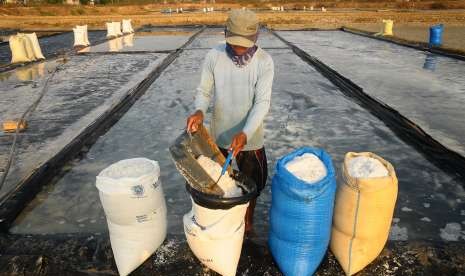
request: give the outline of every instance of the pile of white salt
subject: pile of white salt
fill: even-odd
[[[235,180],[229,176],[227,171],[220,179],[217,184],[224,192],[224,197],[237,197],[242,195],[242,191],[236,184]],[[202,155],[197,158],[197,160],[200,165],[214,181],[217,181],[221,174],[222,166],[210,158]]]
[[[360,156],[352,158],[348,162],[348,167],[349,175],[355,178],[368,178],[385,177],[389,175],[388,171],[384,165],[377,159],[365,156]]]
[[[315,155],[310,153],[305,153],[302,155],[296,157],[287,163],[285,167],[291,173],[298,178],[310,184],[316,183],[321,180],[327,175],[327,171],[325,166],[323,162]]]

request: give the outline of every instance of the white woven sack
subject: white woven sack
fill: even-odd
[[[132,224],[140,221],[142,216],[160,208],[162,206],[166,206],[161,183],[159,180],[160,170],[158,162],[143,158],[134,158],[120,161],[104,169],[97,177],[96,185],[99,191],[100,199],[106,215],[112,222],[120,224]]]
[[[84,44],[81,45],[87,46],[91,45],[90,44],[88,37],[88,29],[87,25],[77,25],[76,28],[77,29],[83,30],[83,36],[82,40]]]
[[[85,40],[84,34],[84,30],[83,29],[73,28],[74,40],[74,47],[79,46],[87,46]]]
[[[120,274],[127,275],[145,261],[160,245],[166,237],[167,222],[166,213],[166,205],[161,184],[159,180],[160,170],[158,162],[143,158],[134,158],[120,161],[111,165],[102,171],[97,177],[96,185],[99,191],[100,199],[106,215],[114,257]]]
[[[107,33],[106,37],[109,38],[113,38],[117,36],[116,32],[115,34],[115,29],[113,25],[113,22],[107,22],[106,25],[107,29]]]
[[[111,245],[116,264],[120,275],[127,275],[133,271],[152,255],[163,242],[165,240],[167,231],[166,206],[163,206],[150,215],[150,219],[144,222],[131,225],[121,225],[113,223],[112,221],[107,219],[110,237]]]
[[[131,19],[123,19],[122,22],[122,33],[125,34],[133,33],[134,31],[131,24]]]
[[[114,33],[117,35],[115,36],[120,36],[122,35],[121,28],[121,22],[112,22],[114,30]]]
[[[29,40],[31,44],[32,49],[35,59],[45,59],[45,58],[41,50],[41,49],[36,33],[28,33],[30,34],[25,34],[25,35]]]
[[[36,60],[33,49],[32,43],[28,37],[23,33],[18,33],[17,35],[21,40],[22,44],[23,44],[26,51],[26,53],[28,57],[31,61],[35,61]]]
[[[9,43],[9,44],[12,56],[11,63],[20,63],[29,62],[32,60],[31,59],[28,55],[22,38],[16,35],[10,36]]]
[[[249,204],[239,205],[227,210],[213,210],[201,207],[193,203],[193,209],[183,217],[184,230],[188,244],[195,256],[205,265],[211,269],[224,276],[235,276],[241,252],[245,227],[244,218],[248,205]],[[203,221],[204,225],[200,224],[199,221]]]

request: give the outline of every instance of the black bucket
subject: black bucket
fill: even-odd
[[[225,158],[211,138],[205,128],[202,127],[192,136],[185,132],[178,137],[173,145],[169,149],[173,160],[179,172],[183,175],[187,182],[186,189],[191,195],[195,203],[203,207],[211,209],[228,209],[238,205],[247,203],[258,195],[256,183],[251,179],[236,171],[229,170],[228,172],[233,179],[235,179],[238,185],[243,190],[243,195],[239,197],[233,197],[227,198],[223,197],[223,191],[217,186],[215,181],[204,170],[196,160],[201,154],[221,164],[224,164]]]
[[[247,203],[258,196],[257,186],[255,182],[238,171],[234,171],[231,177],[236,180],[237,185],[242,189],[243,195],[238,197],[230,197],[226,198],[218,195],[204,193],[192,187],[186,182],[186,189],[190,194],[195,203],[203,207],[210,209],[229,209],[235,206]]]

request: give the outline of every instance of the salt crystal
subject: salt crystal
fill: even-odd
[[[236,181],[230,177],[228,173],[225,173],[220,179],[217,184],[224,192],[224,197],[237,197],[242,195],[242,190],[236,185]],[[216,181],[220,177],[222,168],[220,164],[209,158],[205,156],[200,155],[197,160],[200,165],[212,179]]]
[[[363,156],[359,156],[353,158],[348,161],[348,165],[349,175],[355,178],[368,178],[385,177],[389,175],[388,171],[382,163],[378,160],[374,158]]]
[[[402,207],[401,211],[402,210],[404,212],[410,212],[413,210],[410,208],[406,207]]]
[[[390,240],[399,241],[407,241],[408,239],[408,231],[406,227],[400,227],[396,224],[397,225],[393,225],[390,230],[389,237]]]
[[[327,175],[327,171],[325,166],[323,162],[315,155],[310,153],[306,153],[296,157],[292,160],[286,163],[286,169],[295,176],[300,179],[310,184],[316,183],[321,180]]]
[[[454,223],[447,223],[445,227],[440,229],[440,236],[443,240],[448,241],[459,241],[460,238],[464,236],[461,235],[461,225],[458,223],[452,222]]]
[[[420,221],[431,222],[431,218],[430,220],[428,217],[424,217],[420,219],[422,220]]]
[[[423,203],[423,205],[425,208],[429,208],[430,207],[430,203]]]

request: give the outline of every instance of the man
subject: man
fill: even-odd
[[[269,109],[274,71],[274,67],[272,59],[264,50],[256,46],[259,28],[257,16],[253,12],[246,10],[233,10],[229,14],[225,30],[226,44],[222,44],[214,48],[207,54],[203,67],[195,101],[195,112],[187,120],[187,130],[194,133],[202,123],[212,97],[214,98],[213,113],[211,127],[211,133],[224,155],[232,151],[241,172],[254,180],[260,192],[264,187],[267,179],[267,163],[264,146],[264,140],[263,121]],[[248,207],[245,220],[245,230],[248,234],[252,228],[254,209],[257,201],[253,198]]]

